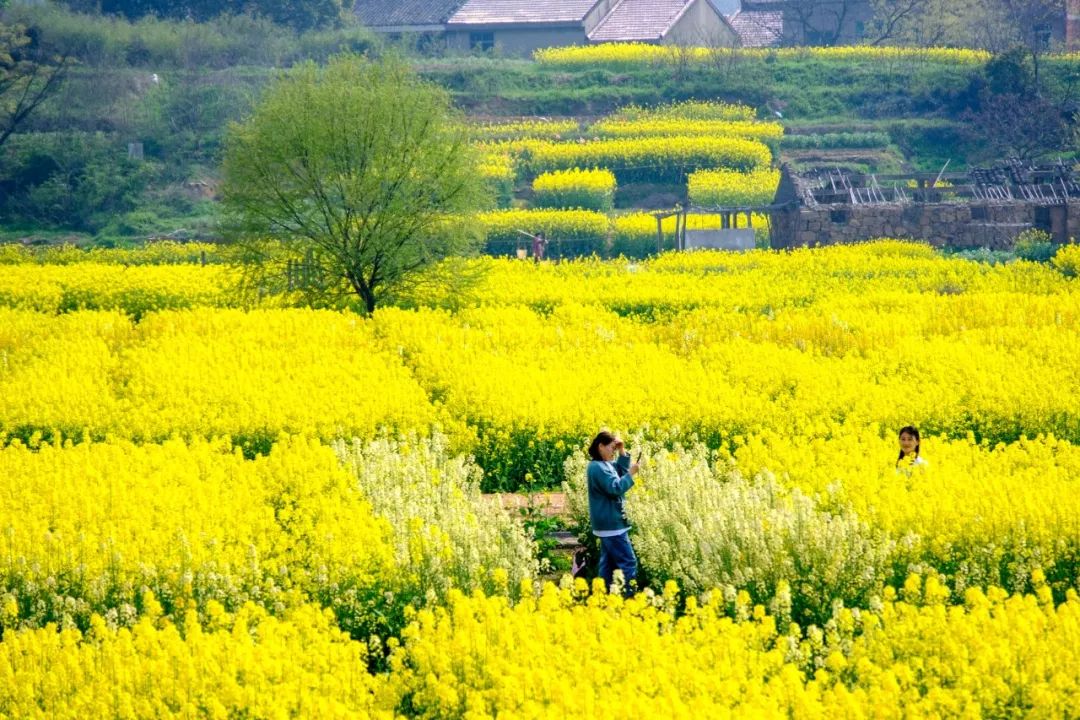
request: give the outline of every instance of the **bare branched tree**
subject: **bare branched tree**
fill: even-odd
[[[67,56],[50,58],[44,50],[36,47],[31,38],[22,27],[0,24],[0,148],[58,88],[66,74],[69,64]]]

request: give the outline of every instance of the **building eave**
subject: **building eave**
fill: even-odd
[[[386,26],[366,26],[366,29],[376,33],[405,33],[414,32],[418,33],[427,32],[444,32],[447,26],[440,24],[432,24],[430,25],[408,25]]]

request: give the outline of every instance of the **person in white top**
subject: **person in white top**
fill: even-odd
[[[899,442],[900,450],[896,465],[897,469],[911,469],[917,466],[927,467],[929,463],[920,454],[920,435],[918,429],[910,425],[902,428],[899,432]]]

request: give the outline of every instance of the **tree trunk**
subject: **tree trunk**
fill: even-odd
[[[364,303],[367,313],[370,314],[374,312],[377,303],[373,287],[370,286],[362,279],[349,272],[346,276],[355,291],[360,297]]]

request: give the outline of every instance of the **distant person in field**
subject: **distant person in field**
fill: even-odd
[[[920,455],[920,435],[918,429],[913,426],[905,426],[899,432],[899,456],[896,463],[897,470],[905,469],[909,471],[916,467],[926,467],[930,463]]]
[[[590,520],[593,534],[600,539],[599,573],[610,590],[616,570],[621,570],[624,580],[623,595],[631,595],[636,587],[637,559],[628,536],[630,527],[625,514],[623,504],[625,494],[634,484],[634,477],[640,468],[637,463],[631,463],[630,455],[626,453],[623,441],[607,431],[601,431],[592,441],[588,450],[590,461],[587,468],[587,478]]]
[[[547,243],[546,237],[544,232],[538,232],[532,239],[532,250],[534,262],[538,262],[544,259]]]

